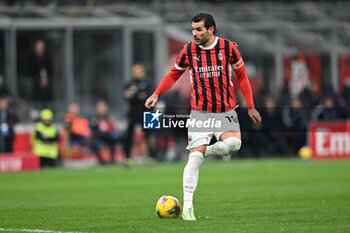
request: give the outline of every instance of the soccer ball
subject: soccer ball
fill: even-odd
[[[305,160],[310,159],[312,156],[312,151],[309,147],[305,146],[301,147],[303,148],[300,148],[299,152],[298,150],[299,157]]]
[[[178,217],[181,212],[181,205],[179,201],[175,197],[166,195],[164,196],[162,196],[158,201],[156,205],[156,211],[157,215],[161,218],[174,218]]]

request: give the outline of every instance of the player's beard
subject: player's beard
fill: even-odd
[[[209,36],[207,32],[202,39],[200,39],[196,37],[194,37],[195,43],[198,45],[205,46],[208,41],[209,41]],[[196,43],[196,39],[199,39],[198,43],[197,41]]]

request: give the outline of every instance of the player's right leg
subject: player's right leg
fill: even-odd
[[[184,170],[183,177],[183,181],[184,203],[183,207],[182,216],[183,220],[190,221],[195,221],[196,219],[194,214],[193,197],[195,191],[198,183],[199,169],[201,165],[204,160],[204,153],[206,145],[201,146],[197,147],[190,150],[189,158]]]
[[[190,150],[189,158],[184,170],[183,177],[183,182],[184,202],[183,207],[182,218],[187,221],[192,221],[196,220],[194,213],[193,200],[193,196],[196,189],[198,183],[199,169],[201,165],[204,160],[204,155],[206,148],[212,137],[215,131],[208,129],[199,128],[194,124],[188,126],[188,141],[189,143],[186,149]],[[192,110],[191,112],[190,121],[201,121],[203,122],[208,119],[208,114],[201,112]],[[202,132],[205,130],[207,132]]]
[[[193,196],[197,186],[198,182],[199,173],[199,169],[201,165],[204,160],[204,154],[206,150],[207,145],[211,138],[213,134],[206,132],[189,132],[189,146],[186,148],[190,150],[188,161],[185,167],[183,175],[183,189],[184,195],[183,193],[184,202],[183,207],[182,218],[187,221],[195,221],[196,219],[195,214],[194,216]]]

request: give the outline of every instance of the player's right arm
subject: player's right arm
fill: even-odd
[[[154,94],[152,94],[147,100],[146,98],[145,106],[149,109],[150,109],[155,106],[155,105],[158,100],[158,96]]]
[[[171,70],[163,79],[160,83],[157,88],[151,96],[146,100],[145,105],[148,109],[155,106],[156,102],[158,101],[158,97],[163,93],[170,89],[174,84],[181,76],[185,71],[188,65],[189,65],[186,53],[187,48],[188,44],[186,44],[181,51],[178,56],[178,57],[174,66]]]
[[[186,70],[179,70],[174,66],[170,72],[165,76],[152,95],[146,100],[145,105],[148,109],[155,106],[155,105],[158,100],[158,96],[165,92],[173,86],[176,81],[177,81],[184,72]]]

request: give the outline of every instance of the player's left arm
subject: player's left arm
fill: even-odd
[[[248,109],[248,113],[249,117],[253,120],[254,123],[259,124],[261,123],[262,119],[259,113],[255,108],[253,98],[252,89],[249,80],[247,76],[246,71],[243,60],[236,45],[233,45],[233,50],[232,52],[236,54],[236,60],[232,66],[238,80],[240,88],[246,101]]]

